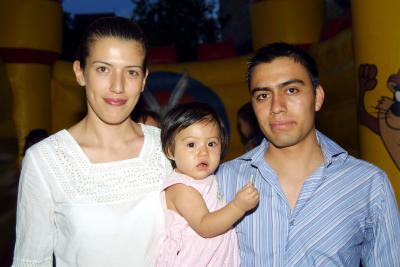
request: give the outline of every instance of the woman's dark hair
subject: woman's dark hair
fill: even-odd
[[[76,58],[80,63],[81,68],[84,69],[86,65],[86,59],[89,55],[90,47],[92,43],[102,38],[110,37],[125,40],[133,40],[138,42],[142,46],[145,55],[143,65],[143,71],[145,71],[147,66],[147,47],[148,49],[147,39],[144,33],[138,25],[132,21],[126,18],[120,17],[103,17],[93,21],[86,29],[83,35],[80,43],[78,47]]]
[[[276,42],[264,46],[258,49],[255,54],[250,60],[248,64],[247,75],[247,83],[249,91],[250,89],[250,84],[254,68],[258,65],[262,63],[270,63],[277,58],[286,57],[290,58],[299,63],[305,68],[309,75],[314,89],[318,86],[319,82],[319,75],[317,65],[313,58],[308,54],[300,49],[298,46],[282,42]]]
[[[220,117],[215,110],[207,104],[198,102],[192,102],[185,104],[180,104],[172,109],[162,118],[161,125],[161,135],[162,149],[165,155],[169,155],[169,152],[174,154],[175,137],[179,132],[192,125],[199,122],[215,123],[219,129],[219,134],[221,145],[221,158],[224,156],[228,148],[229,143],[229,139],[227,131]]]

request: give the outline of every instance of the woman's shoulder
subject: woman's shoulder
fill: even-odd
[[[160,137],[161,129],[154,126],[143,124],[141,124],[142,130],[145,137],[160,139]]]
[[[63,129],[51,135],[28,148],[27,152],[35,154],[41,151],[50,149],[61,146],[61,145],[66,143],[67,140],[68,142],[68,131],[64,129]]]
[[[143,151],[141,154],[143,158],[145,158],[147,162],[152,162],[157,165],[163,165],[167,166],[169,172],[171,169],[170,163],[164,154],[162,150],[160,135],[161,130],[159,128],[149,125],[141,124],[145,140],[144,142]]]
[[[161,152],[161,141],[160,134],[161,130],[158,128],[153,126],[142,124],[141,125],[142,129],[145,140],[145,145],[146,149],[144,150],[150,150],[153,154],[155,151],[160,152]]]
[[[68,133],[65,129],[60,131],[55,133],[35,144],[28,148],[24,155],[23,162],[23,166],[28,166],[33,160],[43,170],[47,169],[51,166],[58,165],[60,158],[64,158],[62,156],[66,154],[72,154],[69,152],[71,145],[68,145]]]

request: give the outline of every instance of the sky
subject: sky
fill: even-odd
[[[62,4],[64,11],[69,13],[76,14],[104,13],[108,13],[110,12],[114,13],[119,16],[127,17],[131,17],[132,13],[133,5],[130,0],[63,0]],[[214,2],[217,9],[219,1],[213,0],[207,0],[207,2]]]
[[[133,3],[129,0],[63,0],[62,3],[64,11],[74,14],[101,13],[112,12],[120,16],[130,17],[132,13]]]

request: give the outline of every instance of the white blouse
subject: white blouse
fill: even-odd
[[[54,251],[57,266],[153,266],[158,254],[160,237],[163,233],[164,217],[160,194],[160,189],[164,179],[172,170],[170,163],[161,151],[160,130],[151,126],[141,125],[144,135],[144,144],[138,157],[121,161],[93,164],[89,160],[80,147],[67,130],[62,130],[30,148],[24,158],[19,187],[17,212],[16,241],[13,266],[52,266],[52,255]]]

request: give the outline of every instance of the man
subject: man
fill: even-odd
[[[283,43],[275,43],[261,48],[250,61],[247,76],[252,105],[261,129],[266,138],[259,146],[238,158],[222,165],[217,172],[221,193],[227,201],[231,200],[238,189],[251,179],[261,195],[259,206],[240,221],[236,228],[238,235],[242,266],[359,266],[360,260],[364,266],[400,266],[400,224],[399,213],[393,191],[386,174],[376,166],[352,157],[338,145],[315,129],[315,113],[320,110],[324,100],[324,91],[318,81],[318,71],[314,60],[294,46]]]

